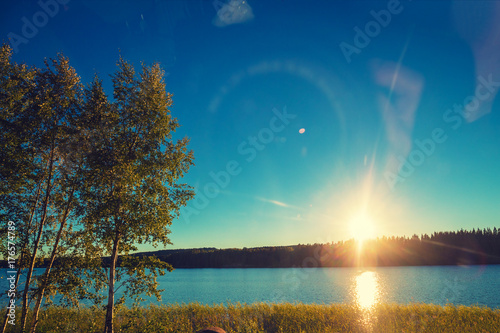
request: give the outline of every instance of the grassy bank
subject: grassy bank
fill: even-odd
[[[500,332],[500,310],[493,310],[485,307],[443,306],[422,304],[400,305],[379,305],[371,311],[363,311],[354,306],[341,304],[325,305],[283,304],[261,304],[245,305],[235,304],[227,306],[220,305],[208,306],[197,304],[166,306],[156,306],[132,309],[122,308],[117,311],[116,322],[116,332],[146,333],[163,332],[190,333],[207,326],[220,326],[228,332],[242,333],[273,332],[293,333],[306,332],[436,332]],[[104,321],[104,311],[92,309],[73,309],[50,307],[41,313],[37,332],[101,332]]]

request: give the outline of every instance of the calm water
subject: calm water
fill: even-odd
[[[417,302],[440,304],[450,303],[468,305],[478,304],[500,309],[500,265],[459,267],[451,266],[417,267],[391,267],[367,269],[349,268],[316,268],[252,269],[178,269],[159,278],[160,289],[165,289],[162,295],[162,303],[180,303],[199,302],[205,304],[236,302],[246,303],[263,302],[343,303],[357,303],[362,306],[367,307],[378,302],[404,303]],[[146,306],[149,301],[157,303],[155,299],[148,299]],[[0,280],[4,289],[5,279]]]
[[[233,302],[242,302],[247,303],[264,302],[343,303],[356,302],[363,306],[368,306],[378,302],[389,302],[402,303],[419,302],[439,304],[451,303],[468,305],[477,304],[500,308],[500,265],[453,267],[447,266],[421,267],[389,267],[369,269],[347,268],[310,268],[306,269],[296,268],[272,269],[179,269],[160,278],[160,285],[164,290],[162,303],[185,303],[197,301],[206,304]]]

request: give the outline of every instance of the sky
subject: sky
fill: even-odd
[[[493,1],[317,1],[271,0],[110,1],[92,0],[3,1],[0,16],[0,35],[3,42],[10,42],[15,52],[13,61],[41,67],[44,58],[52,58],[62,51],[86,84],[97,73],[103,80],[107,95],[112,96],[111,74],[120,55],[137,67],[159,62],[166,72],[166,89],[174,95],[171,111],[181,125],[173,138],[189,137],[196,163],[182,180],[196,188],[197,194],[171,226],[171,248],[233,248],[335,242],[355,237],[408,236],[434,232],[500,226],[500,176],[500,122],[498,92],[500,85],[500,3]]]

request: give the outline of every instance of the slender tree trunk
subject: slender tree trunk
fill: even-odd
[[[106,316],[105,324],[104,333],[114,333],[113,321],[114,313],[114,299],[115,293],[114,286],[115,280],[116,266],[118,254],[118,248],[120,239],[120,235],[118,231],[116,231],[114,240],[113,244],[113,248],[111,258],[108,287],[108,302]]]
[[[17,263],[22,264],[24,257],[24,251],[27,246],[29,238],[29,230],[31,229],[31,225],[38,202],[41,188],[41,184],[39,184],[37,190],[34,204],[30,212],[30,216],[27,224],[27,228],[25,232],[24,239],[22,245],[23,247],[20,252],[20,257]],[[2,328],[1,333],[5,333],[9,316],[8,315],[8,311],[6,311]],[[16,292],[21,274],[21,269],[19,266],[16,273],[15,284]]]
[[[30,332],[33,333],[35,332],[38,321],[38,317],[39,311],[44,295],[45,290],[48,284],[49,277],[52,266],[55,259],[57,250],[66,222],[70,209],[73,198],[75,187],[73,187],[70,194],[60,225],[53,247],[50,260],[48,265],[45,271],[43,279],[35,307],[33,311],[33,315],[32,324]]]
[[[22,298],[23,299],[21,321],[21,332],[24,333],[26,324],[28,293],[37,253],[43,231],[47,214],[47,208],[50,194],[51,190],[52,174],[53,168],[54,146],[52,146],[51,149],[49,165],[48,170],[48,174],[46,190],[43,206],[43,210],[38,232],[29,266]]]

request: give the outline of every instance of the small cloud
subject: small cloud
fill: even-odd
[[[266,201],[269,202],[279,206],[285,207],[289,207],[288,205],[282,202],[274,200],[270,200]]]
[[[255,196],[254,198],[263,202],[265,202],[273,204],[281,207],[297,209],[301,209],[302,208],[291,205],[275,200],[263,198],[264,197]]]
[[[283,207],[290,207],[290,206],[282,202],[276,200],[266,199],[261,197],[257,197],[255,198],[261,201],[270,203]]]
[[[250,20],[254,17],[252,9],[249,5],[246,0],[230,0],[217,10],[217,14],[213,22],[214,26],[223,27],[233,24],[242,23]],[[216,2],[220,4],[220,1]]]

